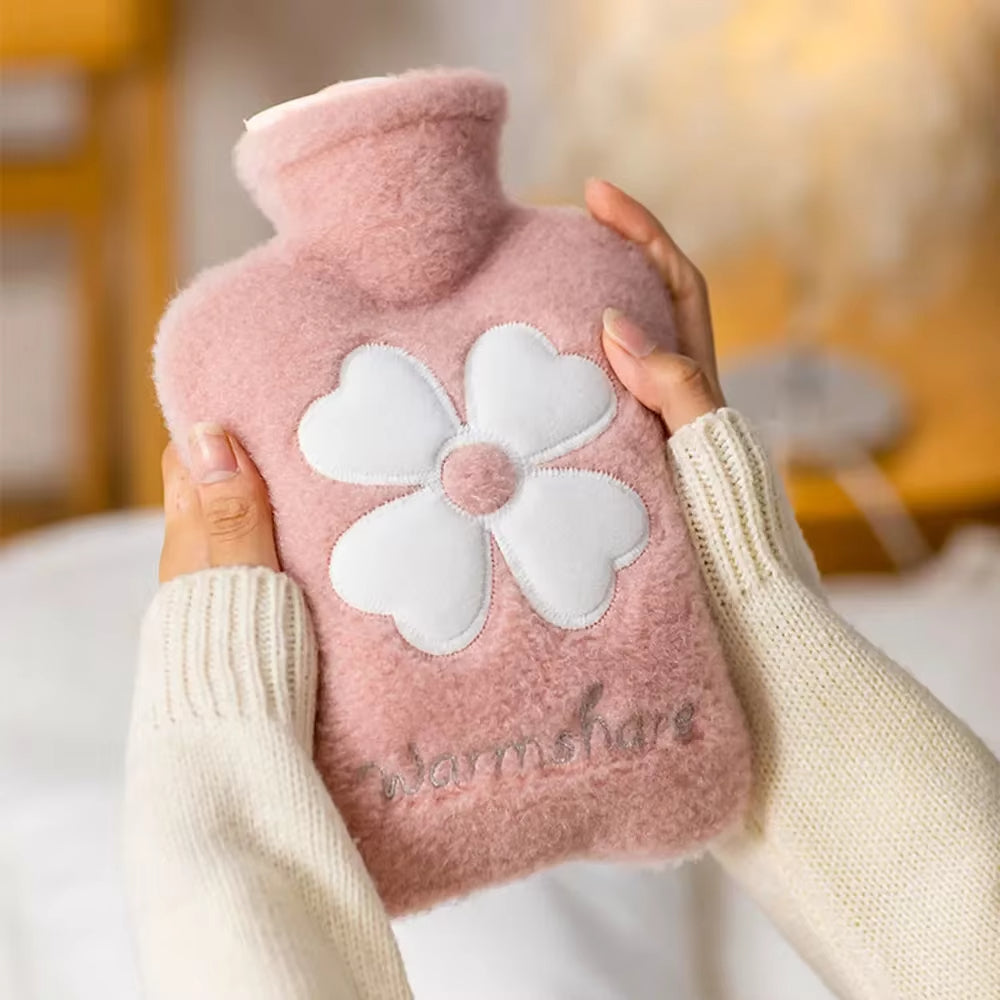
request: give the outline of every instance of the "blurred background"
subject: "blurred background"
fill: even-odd
[[[163,430],[149,382],[150,346],[165,302],[201,268],[238,254],[270,233],[233,176],[229,153],[250,114],[336,81],[437,64],[478,66],[503,77],[511,93],[503,169],[509,192],[529,202],[580,202],[584,177],[607,176],[650,205],[709,278],[724,383],[732,400],[764,426],[836,605],[1000,749],[1000,201],[1000,0],[290,0],[0,0],[0,685],[0,995],[20,998],[137,996],[120,892],[114,836],[135,631],[155,583]],[[805,966],[707,866],[640,878],[569,867],[399,929],[408,962],[424,997],[655,997],[730,998],[829,997]],[[674,943],[625,953],[611,944],[629,921]],[[593,926],[593,894],[618,899],[617,929]],[[593,965],[604,993],[557,978]],[[528,933],[540,912],[577,933]],[[447,969],[435,960],[447,940],[463,942]]]
[[[526,200],[579,202],[582,180],[591,173],[611,178],[650,204],[711,279],[720,353],[737,403],[776,426],[775,448],[794,465],[791,482],[798,514],[827,571],[884,569],[918,561],[966,520],[996,521],[1000,510],[1000,336],[1000,139],[998,135],[998,0],[899,0],[812,2],[784,0],[552,0],[548,2],[349,0],[328,3],[204,0],[177,5],[151,0],[4,1],[2,39],[3,244],[0,403],[0,531],[5,537],[44,522],[104,509],[157,503],[163,434],[148,381],[149,345],[167,297],[201,268],[237,254],[268,235],[268,227],[234,179],[229,154],[247,116],[264,107],[343,79],[432,64],[477,65],[503,76],[512,94],[503,165],[509,191]],[[832,450],[796,447],[793,426],[837,424],[864,413],[866,422]],[[837,358],[871,384],[830,390],[829,406],[813,405],[832,377],[816,355]],[[791,373],[774,361],[775,352],[793,360]]]

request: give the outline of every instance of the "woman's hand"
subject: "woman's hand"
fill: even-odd
[[[702,415],[725,405],[718,377],[707,288],[704,277],[676,245],[654,216],[641,204],[607,181],[592,179],[586,183],[585,201],[593,217],[640,247],[662,277],[672,298],[680,353],[670,353],[635,322],[612,307],[605,310],[603,344],[608,361],[623,384],[645,406],[660,414],[670,433]]]
[[[162,461],[165,516],[165,537],[159,565],[159,580],[166,582],[180,575],[218,566],[247,565],[280,569],[275,546],[271,510],[264,482],[241,445],[216,424],[202,423],[193,427],[190,442],[191,469],[185,468],[173,443],[164,450]]]

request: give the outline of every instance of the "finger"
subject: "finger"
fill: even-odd
[[[192,477],[196,484],[208,552],[209,566],[250,565],[279,569],[274,538],[271,511],[265,484],[243,447],[218,424],[200,423],[192,428],[190,443]]]
[[[660,415],[668,431],[673,433],[699,416],[716,410],[723,402],[705,371],[695,360],[683,355],[663,351],[637,324],[613,310],[605,312],[605,327],[602,341],[609,363],[627,390],[642,404]]]
[[[661,277],[669,291],[674,304],[680,351],[697,361],[717,385],[718,381],[707,284],[700,272],[680,249],[653,214],[639,202],[608,181],[591,179],[586,182],[585,199],[589,210],[596,220],[613,229],[626,239],[640,246]]]
[[[159,566],[159,580],[166,582],[180,575],[204,569],[209,565],[199,501],[197,492],[175,446],[171,442],[164,451],[161,463],[164,491],[165,531]]]

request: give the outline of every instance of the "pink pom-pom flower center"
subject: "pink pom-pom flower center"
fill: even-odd
[[[503,449],[495,445],[481,442],[461,446],[452,451],[444,460],[441,470],[441,480],[444,491],[449,500],[462,510],[470,514],[480,516],[492,513],[504,506],[513,496],[518,484],[518,471],[513,461]]]

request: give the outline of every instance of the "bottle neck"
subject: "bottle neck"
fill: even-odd
[[[473,72],[410,73],[398,78],[335,86],[309,98],[269,110],[251,121],[237,149],[237,166],[242,179],[280,234],[305,243],[334,263],[377,300],[390,303],[416,302],[438,298],[462,282],[488,255],[511,208],[503,192],[498,173],[499,143],[506,97],[500,84]]]

